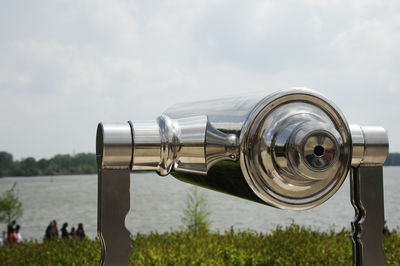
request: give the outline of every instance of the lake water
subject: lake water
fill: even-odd
[[[16,182],[20,198],[24,208],[24,216],[17,222],[22,225],[21,232],[24,239],[42,239],[45,229],[51,220],[56,219],[60,227],[65,222],[69,222],[69,228],[83,222],[87,234],[91,238],[96,237],[97,217],[97,175],[80,175],[78,176],[67,176],[15,178],[0,178],[0,193],[11,187]],[[353,219],[354,211],[350,201],[349,182],[347,177],[346,181],[335,195],[322,205],[307,211],[284,211],[224,194],[200,188],[199,191],[206,194],[211,211],[212,229],[227,230],[232,226],[237,229],[264,232],[268,232],[279,224],[284,226],[294,222],[306,226],[310,226],[314,229],[325,231],[334,228],[339,231],[342,227],[350,228],[350,223]],[[126,227],[134,234],[138,232],[147,233],[153,231],[163,232],[178,229],[182,225],[181,221],[187,192],[193,186],[177,180],[171,176],[163,177],[150,173],[136,173],[131,175],[131,210],[126,219]],[[389,228],[395,228],[400,226],[400,167],[384,167],[384,176],[385,217]],[[6,224],[0,224],[0,231],[6,230]]]

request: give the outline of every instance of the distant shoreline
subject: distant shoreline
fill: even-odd
[[[80,153],[73,155],[63,154],[59,154],[49,159],[43,159],[37,160],[32,157],[25,158],[20,160],[14,160],[12,154],[2,151],[4,152],[0,152],[0,177],[20,177],[43,176],[71,175],[90,174],[97,174],[97,166],[96,155],[93,153]]]
[[[400,166],[400,153],[389,153],[389,154],[384,164],[384,166]]]
[[[96,155],[93,153],[80,153],[75,155],[59,154],[49,159],[41,159],[37,161],[35,158],[31,157],[19,160],[14,160],[12,154],[2,151],[0,154],[0,177],[23,177],[46,176],[74,175],[97,174],[97,166]],[[400,166],[400,153],[389,153],[384,165],[385,166]]]

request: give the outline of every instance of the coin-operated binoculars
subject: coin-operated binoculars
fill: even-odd
[[[319,205],[328,200],[339,188],[351,170],[351,199],[356,215],[352,223],[353,265],[385,265],[385,258],[382,246],[382,232],[384,224],[383,182],[382,167],[388,152],[388,137],[383,127],[367,127],[347,124],[344,116],[336,106],[322,95],[308,89],[296,88],[281,91],[265,97],[260,95],[174,105],[154,121],[129,122],[120,124],[99,124],[97,131],[97,156],[99,171],[98,210],[98,232],[102,245],[101,265],[128,264],[131,249],[129,233],[124,224],[126,215],[130,207],[130,171],[154,171],[163,176],[170,174],[180,180],[278,208],[290,210],[305,210]]]

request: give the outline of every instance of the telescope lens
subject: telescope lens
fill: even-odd
[[[324,155],[324,151],[325,151],[324,147],[320,146],[322,145],[319,145],[315,146],[314,150],[314,154],[316,157],[320,157]]]

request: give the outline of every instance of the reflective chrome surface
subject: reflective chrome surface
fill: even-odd
[[[208,121],[207,116],[195,116],[176,119],[172,119],[165,115],[161,115],[155,122],[132,122],[133,134],[133,152],[134,156],[132,166],[132,170],[152,170],[156,171],[161,175],[165,175],[169,174],[171,170],[196,174],[207,174],[207,170],[219,161],[226,160],[236,160],[238,156],[237,143],[237,137],[232,134],[226,134],[215,129]]]
[[[356,167],[360,165],[363,159],[364,155],[364,149],[365,143],[364,138],[364,134],[360,126],[358,125],[352,124],[351,123],[350,128],[352,139],[352,149],[353,151],[352,155],[352,159],[351,166]]]
[[[98,163],[101,168],[125,168],[131,164],[132,156],[132,139],[131,128],[128,123],[122,124],[99,124],[97,129],[96,144],[96,151],[97,159]]]
[[[362,164],[367,165],[383,165],[386,159],[388,154],[389,146],[388,137],[386,131],[383,127],[375,126],[361,126],[363,132],[365,144],[364,149],[364,154]]]
[[[366,165],[383,165],[387,157],[389,146],[388,136],[386,131],[383,127],[377,126],[368,126],[350,125],[351,132],[353,143],[353,151],[352,166],[356,167],[361,164]]]
[[[305,89],[292,89],[278,92],[260,101],[244,124],[241,135],[241,164],[244,175],[249,185],[257,195],[266,202],[276,207],[284,209],[307,209],[321,204],[334,194],[343,182],[350,167],[351,151],[351,136],[345,119],[336,106],[318,93]]]
[[[321,204],[334,194],[343,182],[350,167],[351,155],[351,136],[346,120],[337,107],[320,94],[304,88],[295,88],[281,91],[266,97],[258,95],[176,105],[166,110],[165,115],[175,118],[181,118],[188,114],[192,115],[207,114],[210,123],[220,132],[230,133],[240,139],[237,148],[240,152],[239,160],[242,177],[246,182],[238,182],[241,178],[233,178],[231,171],[218,171],[218,176],[213,177],[213,172],[209,171],[206,178],[171,173],[178,178],[199,185],[242,197],[260,202],[283,209],[307,209]],[[234,179],[236,186],[240,184],[240,189],[233,189],[231,185]],[[245,191],[244,195],[236,190]],[[218,177],[218,181],[211,180]]]
[[[102,252],[100,265],[128,265],[131,249],[130,238],[130,234],[125,225],[125,219],[130,207],[130,168],[132,157],[132,138],[131,127],[128,123],[122,124],[104,124],[100,123],[97,128],[96,145],[96,151],[98,166],[98,234],[102,247]]]

